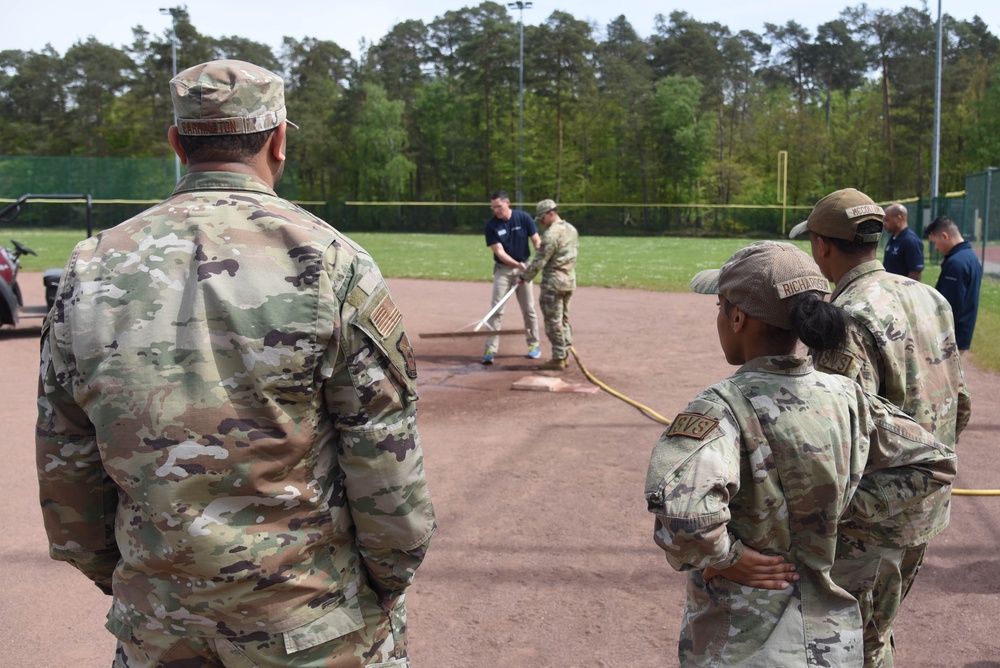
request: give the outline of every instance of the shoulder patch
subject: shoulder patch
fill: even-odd
[[[392,334],[402,317],[400,312],[388,294],[387,293],[369,315],[372,324],[384,340]]]
[[[666,433],[667,436],[686,436],[700,440],[705,438],[719,425],[719,420],[702,415],[691,413],[679,413],[671,423]]]
[[[396,348],[403,357],[407,376],[413,379],[417,378],[416,364],[413,349],[404,330],[401,334],[396,344]]]
[[[826,350],[819,355],[816,361],[817,367],[828,370],[834,373],[852,378],[855,377],[857,370],[857,361],[853,356],[845,352],[836,350]]]

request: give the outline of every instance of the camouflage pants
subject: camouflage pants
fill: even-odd
[[[572,296],[572,291],[558,291],[548,290],[543,287],[540,296],[539,303],[543,316],[545,333],[551,344],[553,359],[565,359],[569,354],[568,350],[572,343],[572,333],[569,321],[570,303]]]
[[[263,632],[235,638],[168,635],[125,625],[110,617],[107,627],[119,638],[113,668],[292,668],[333,668],[386,667],[405,668],[409,666],[406,654],[405,602],[401,597],[389,613],[380,607],[373,592],[366,588],[355,600],[357,605],[337,616],[333,625],[324,622],[327,616],[286,633],[270,634]],[[350,627],[356,628],[344,635],[339,631]]]
[[[859,600],[864,628],[864,668],[893,668],[893,626],[903,601],[911,588],[924,559],[927,543],[900,549],[879,547],[842,537],[838,550],[837,561],[845,557],[859,560],[877,558],[878,564],[873,583],[869,580],[868,587],[859,582],[852,583],[836,581]]]
[[[528,282],[518,284],[518,277],[520,269],[506,265],[495,265],[494,270],[492,299],[491,306],[495,306],[514,286],[518,286],[515,295],[518,301],[523,317],[524,325],[527,332],[527,343],[529,347],[539,344],[538,324],[534,303],[533,284]],[[503,312],[509,303],[509,299],[488,321],[488,325],[493,329],[500,329]],[[491,336],[486,339],[485,349],[499,351],[500,336]]]

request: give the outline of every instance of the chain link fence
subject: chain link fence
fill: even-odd
[[[139,213],[170,195],[176,183],[174,158],[131,158],[0,156],[0,207],[26,194],[50,194],[79,193],[91,195],[93,203],[94,229],[99,230],[111,227]],[[23,207],[17,218],[16,226],[85,229],[86,211],[84,200],[66,201],[34,201]],[[277,190],[279,195],[294,200],[298,195],[298,180],[295,175],[295,165],[289,165]]]
[[[127,158],[0,156],[0,206],[25,194],[86,193],[93,198],[94,230],[105,229],[129,218],[170,195],[176,182],[174,158]],[[585,235],[626,236],[667,236],[779,238],[810,213],[810,206],[625,203],[560,203],[559,212]],[[300,189],[296,165],[289,164],[277,189],[278,194],[297,203],[346,232],[369,231],[436,233],[481,233],[485,221],[492,215],[487,202],[464,203],[420,202],[332,202],[299,200]],[[937,215],[947,215],[958,224],[964,237],[976,246],[990,273],[1000,273],[1000,250],[1000,177],[994,178],[1000,171],[994,167],[966,177],[966,191],[933,198],[904,200],[912,229],[923,238],[925,228]],[[39,201],[23,208],[16,226],[85,229],[86,214],[84,201]],[[534,214],[534,202],[514,206]],[[940,261],[935,250],[930,247],[931,261]]]

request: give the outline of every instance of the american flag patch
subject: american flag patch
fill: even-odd
[[[401,314],[389,295],[386,295],[373,310],[370,316],[370,320],[377,331],[382,336],[383,340],[389,337],[401,320]]]

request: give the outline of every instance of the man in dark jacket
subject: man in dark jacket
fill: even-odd
[[[964,239],[956,223],[946,216],[938,216],[926,229],[928,239],[944,257],[941,267],[941,272],[935,287],[946,299],[952,307],[954,317],[957,343],[960,351],[964,351],[970,349],[979,305],[979,297],[982,275],[982,266],[970,243]]]

